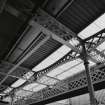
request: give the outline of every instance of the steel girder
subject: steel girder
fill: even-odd
[[[75,52],[71,50],[71,51],[59,60],[50,66],[42,70],[37,73],[37,78],[39,78],[43,75],[49,72],[59,66],[71,61],[76,59],[80,57],[79,56],[78,53]]]
[[[66,94],[65,93],[74,91],[80,89],[84,87],[87,87],[87,81],[85,71],[84,71],[79,74],[75,75],[75,77],[71,77],[61,81],[56,84],[51,88],[48,87],[40,91],[33,93],[34,94],[30,97],[31,96],[27,97],[24,97],[21,99],[17,101],[17,104],[15,103],[17,105],[18,105],[18,101],[22,101],[20,100],[24,101],[24,102],[26,105],[34,103],[37,103],[41,101],[46,100],[50,98],[52,98],[58,96],[62,94]],[[90,71],[91,70],[92,83],[94,84],[99,83],[103,81],[105,81],[105,65],[101,64],[102,65],[99,65],[91,67]]]
[[[42,26],[40,26],[44,32],[48,34],[48,33],[56,40],[61,43],[66,45],[72,49],[74,53],[75,52],[80,54],[82,49],[81,42],[83,41],[85,43],[87,51],[88,51],[88,56],[92,61],[97,63],[98,61],[97,59],[90,56],[90,52],[93,51],[96,53],[98,52],[94,51],[94,49],[97,49],[95,48],[101,44],[101,43],[105,41],[105,33],[104,35],[105,30],[100,31],[100,32],[95,35],[92,35],[94,36],[88,38],[85,40],[80,39],[78,36],[79,35],[77,35],[65,26],[63,25],[55,19],[41,9],[39,9],[33,18],[34,21],[36,21],[34,22],[33,23],[33,21],[29,23],[34,26],[34,23],[35,25],[36,26],[37,23],[38,26],[40,25]],[[74,43],[74,45],[72,42],[71,44],[69,40],[73,40],[74,38],[75,40],[78,44]],[[36,24],[35,22],[37,22]],[[99,56],[99,53],[98,54]]]
[[[94,49],[98,47],[96,46],[98,46],[104,42],[105,40],[105,29],[104,29],[100,31],[92,36],[91,36],[84,40],[87,46],[87,50],[89,51]]]
[[[70,52],[58,61],[54,63],[54,64],[50,66],[45,69],[41,70],[42,71],[37,72],[37,78],[39,78],[46,73],[59,66],[66,63],[76,59],[80,57],[75,55],[77,54],[75,53],[73,53],[72,51]],[[9,76],[17,78],[24,78],[22,76],[26,73],[32,70],[19,66],[17,69],[19,70],[15,70],[17,71],[11,74],[9,74]],[[7,75],[7,74],[8,70],[14,66],[15,66],[15,65],[8,62],[2,61],[0,65],[0,72],[1,70],[0,74]],[[100,52],[99,52],[96,50],[101,56],[104,55]],[[105,60],[100,59],[101,61],[99,62],[103,62]],[[96,53],[93,53],[94,55],[91,56],[95,56],[95,54]],[[4,72],[4,70],[7,71],[7,72]],[[72,53],[72,57],[71,55]]]
[[[78,44],[81,39],[78,37],[77,36],[77,35],[68,28],[59,22],[54,18],[49,15],[41,9],[38,9],[37,13],[34,15],[36,16],[34,16],[32,21],[30,21],[30,25],[34,26],[35,23],[35,27],[37,23],[38,27],[40,24],[40,28],[47,34],[51,35],[51,37],[61,43],[66,45],[76,52],[80,53],[79,47],[75,47],[78,45],[76,44],[73,45],[73,43],[68,43],[69,39],[70,40],[76,39],[75,40]]]

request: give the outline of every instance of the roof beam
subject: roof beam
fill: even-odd
[[[33,18],[32,22],[31,20],[29,24],[35,27],[37,26],[40,27],[45,34],[50,34],[48,35],[52,36],[53,39],[67,46],[75,52],[79,54],[81,53],[81,41],[84,41],[78,37],[73,31],[69,29],[65,26],[59,22],[55,19],[45,12],[43,10],[39,9]],[[72,40],[73,38],[76,39],[76,42],[77,40],[79,44],[77,45],[71,45],[73,44],[69,43],[69,40]],[[96,63],[96,59],[95,61],[92,57],[88,56],[88,58],[92,60],[92,61]],[[66,38],[67,37],[69,38]]]
[[[101,30],[101,31],[97,33],[92,36],[91,36],[88,38],[84,40],[87,45],[89,51],[96,49],[97,47],[105,41],[105,29]]]
[[[61,43],[66,45],[73,50],[78,53],[81,53],[81,50],[79,48],[81,45],[81,43],[83,40],[78,37],[73,31],[69,29],[65,26],[59,22],[54,18],[47,13],[41,9],[38,9],[38,10],[34,17],[33,16],[33,21],[30,22],[30,24],[34,26],[34,24],[36,24],[42,28],[43,32],[44,32],[52,36],[52,38],[56,40]],[[94,35],[90,37],[85,40],[84,41],[85,44],[86,42],[86,46],[90,48],[91,50],[91,51],[93,50],[99,45],[103,42],[105,41],[105,29],[103,29],[103,30]],[[76,38],[77,41],[80,42],[78,46],[79,47],[71,45],[68,41],[69,40],[73,38]],[[89,55],[89,58],[93,61],[95,60],[93,59],[92,59]],[[68,36],[69,37],[66,41],[65,38]],[[89,49],[86,50],[89,50],[90,51]]]
[[[61,43],[62,44],[66,45],[67,46],[71,49],[75,51],[76,52],[80,53],[80,51],[74,46],[67,41],[66,41],[60,37],[59,38],[59,34],[57,34],[45,28],[33,20],[29,23],[29,24],[33,26],[34,27],[38,26],[39,28],[39,25],[42,30],[42,32],[50,36],[55,40]],[[60,31],[60,30],[59,29],[59,31]]]

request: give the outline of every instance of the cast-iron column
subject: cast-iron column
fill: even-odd
[[[84,64],[86,72],[87,81],[88,85],[88,89],[90,98],[90,104],[93,105],[97,105],[97,103],[94,92],[94,88],[92,82],[90,71],[89,66],[88,57],[85,45],[83,42],[82,47],[83,48],[82,51],[83,51],[81,56],[83,57]]]

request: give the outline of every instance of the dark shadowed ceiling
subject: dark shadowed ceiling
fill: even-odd
[[[27,20],[30,18],[33,13],[34,11],[35,13],[35,8],[37,8],[37,6],[44,0],[38,0],[40,1],[35,0],[34,2],[34,0],[31,2],[28,0],[7,0],[6,5],[4,8],[4,9],[0,15],[0,29],[1,27],[0,34],[0,59],[3,59],[8,52],[12,47],[13,45],[20,36],[21,34],[20,35],[21,31],[25,30],[24,29],[26,23],[27,25]],[[20,11],[24,14],[23,16],[17,12],[15,11]],[[12,9],[13,8],[15,9]]]

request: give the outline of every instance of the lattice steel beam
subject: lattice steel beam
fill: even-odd
[[[77,37],[77,35],[65,26],[49,15],[41,9],[38,9],[34,17],[33,16],[33,21],[30,22],[30,24],[34,26],[35,23],[35,27],[37,23],[38,27],[40,24],[40,28],[45,32],[43,33],[46,33],[50,35],[56,40],[61,43],[66,45],[75,51],[79,53],[80,51],[79,49],[75,47],[70,43],[68,43],[69,40],[75,38],[75,39],[79,44],[79,40],[81,40],[81,39]]]
[[[8,66],[6,67],[8,68],[10,68],[16,65],[7,61],[2,60],[0,63],[0,69],[6,69],[2,67]],[[18,69],[25,69],[26,71],[30,71],[30,69],[20,66],[19,65]]]
[[[101,63],[105,62],[105,55],[103,53],[96,49],[92,50],[94,51],[91,51],[89,55],[94,59],[98,62],[96,63]]]
[[[53,86],[54,87],[50,89],[46,88],[40,91],[33,94],[32,97],[27,97],[27,100],[24,101],[29,104],[36,103],[41,101],[46,100],[50,98],[52,98],[59,95],[69,92],[77,90],[87,86],[87,81],[85,71],[77,75],[73,78],[74,77],[67,78],[67,79],[60,82]],[[95,66],[91,68],[91,72],[92,80],[93,84],[98,83],[104,81],[105,81],[105,65],[101,64],[96,66]]]
[[[86,45],[87,43],[87,50],[90,51],[95,49],[96,48],[105,41],[105,29],[102,30],[94,35],[86,39],[85,40]]]
[[[105,55],[96,49],[97,47],[105,41],[105,29],[101,30],[101,31],[97,33],[92,36],[91,36],[88,38],[84,40],[86,45],[86,48],[88,52],[88,55],[92,56],[90,57],[96,60],[96,62],[104,62],[105,58]]]
[[[27,84],[34,82],[35,82],[36,79],[35,79],[37,76],[37,79],[43,76],[43,75],[46,76],[46,73],[55,68],[60,65],[68,62],[74,59],[76,59],[75,56],[76,58],[76,53],[71,52],[73,51],[70,52],[62,58],[60,59],[62,60],[57,61],[56,64],[53,65],[47,69],[43,70],[39,72],[38,71],[36,77],[34,76],[32,76],[28,81],[27,78],[23,77],[24,74],[30,71],[34,73],[35,72],[31,70],[20,66],[16,69],[18,69],[18,71],[24,72],[21,74],[22,73],[16,74],[10,74],[7,76],[9,76],[20,79],[20,78],[23,79],[27,80]],[[5,61],[2,61],[0,65],[1,72],[0,73],[0,74],[7,75],[7,74],[6,72],[2,72],[5,70],[6,71],[9,71],[7,70],[15,66],[16,65]],[[50,77],[51,78],[56,80],[56,78]],[[70,55],[73,54],[72,56]],[[58,78],[57,80],[59,81]],[[44,85],[46,85],[45,83]]]
[[[71,51],[62,58],[50,66],[42,70],[37,73],[37,78],[39,78],[43,75],[49,72],[59,66],[71,61],[78,59],[79,57],[78,53],[74,52],[75,51]]]
[[[39,9],[34,18],[32,19],[34,20],[38,23],[33,22],[35,21],[31,21],[30,24],[34,26],[34,24],[39,26],[39,24],[41,25],[40,28],[42,28],[43,32],[47,34],[52,35],[53,38],[63,44],[67,44],[66,45],[74,50],[74,52],[77,51],[75,52],[80,53],[81,51],[81,47],[80,43],[79,45],[74,45],[76,46],[71,45],[67,40],[69,40],[75,37],[77,37],[77,35],[66,27],[60,23],[52,17],[43,11],[44,10]],[[90,59],[94,62],[97,63],[97,61],[94,57],[93,59],[88,53],[89,57],[88,55],[89,59]],[[80,41],[82,40],[78,38],[76,40]]]

